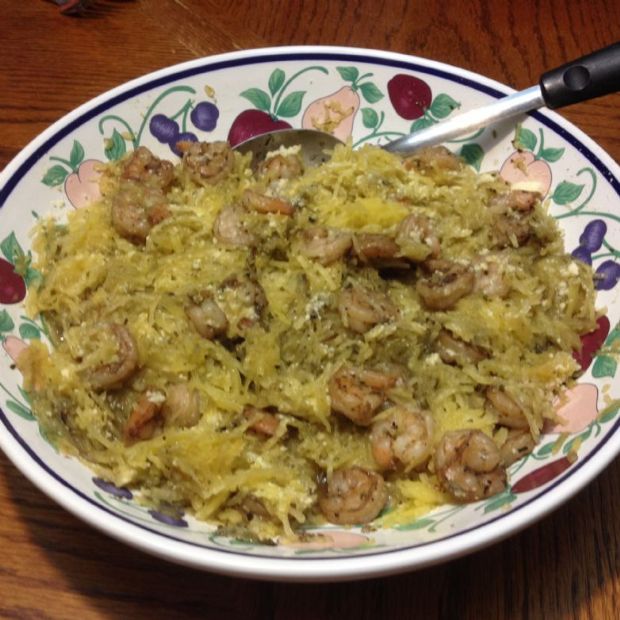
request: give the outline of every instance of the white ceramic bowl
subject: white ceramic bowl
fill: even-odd
[[[367,533],[355,528],[324,527],[316,541],[296,546],[263,546],[217,536],[212,528],[187,516],[175,520],[135,504],[131,493],[98,480],[82,464],[58,454],[39,432],[12,361],[27,341],[40,335],[38,324],[25,318],[21,299],[32,272],[22,268],[23,279],[10,276],[11,264],[28,256],[30,230],[36,217],[51,210],[80,208],[98,195],[93,162],[115,159],[141,143],[162,156],[173,157],[168,145],[155,139],[150,130],[153,115],[175,117],[181,131],[192,131],[200,140],[234,139],[287,122],[294,127],[307,123],[303,114],[314,101],[314,111],[328,95],[353,112],[339,127],[340,137],[352,135],[353,143],[380,142],[442,119],[512,92],[509,88],[478,75],[428,60],[372,50],[329,47],[289,47],[230,53],[181,64],[129,82],[86,103],[51,126],[10,163],[0,177],[0,298],[0,331],[4,351],[0,358],[0,445],[17,467],[40,489],[77,516],[115,538],[166,559],[207,570],[265,579],[320,581],[361,578],[415,569],[462,555],[514,533],[555,508],[587,484],[616,456],[620,448],[616,360],[602,353],[594,357],[562,412],[568,423],[545,436],[533,454],[510,467],[510,486],[503,494],[472,505],[447,506],[398,528]],[[586,135],[554,113],[542,112],[526,116],[517,130],[513,123],[478,133],[449,145],[480,171],[501,169],[505,179],[542,190],[565,232],[566,249],[587,260],[603,275],[597,305],[608,309],[585,348],[592,351],[620,336],[614,328],[619,320],[617,251],[613,245],[620,242],[620,172],[617,164]],[[515,137],[522,150],[520,163],[512,161]],[[554,450],[562,432],[569,433],[558,451]],[[189,114],[202,102],[200,114]],[[577,459],[566,458],[576,448]]]

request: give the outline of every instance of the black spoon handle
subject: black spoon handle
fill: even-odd
[[[547,107],[553,109],[584,101],[615,92],[620,91],[620,41],[609,46],[544,73],[541,77],[539,84]]]

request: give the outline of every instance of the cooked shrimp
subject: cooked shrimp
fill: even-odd
[[[474,272],[470,267],[446,260],[430,260],[425,263],[426,268],[432,273],[428,276],[417,281],[416,288],[425,306],[432,310],[448,310],[454,307],[459,300],[473,291],[474,285]]]
[[[205,183],[213,185],[227,177],[234,168],[234,154],[229,144],[223,141],[211,142],[201,142],[179,141],[176,146],[183,153],[182,164],[188,170],[192,179],[198,183]]]
[[[148,393],[142,395],[134,407],[123,429],[123,439],[127,445],[152,438],[156,431],[163,424],[162,411],[162,404],[158,399],[154,399],[152,394]]]
[[[515,190],[494,196],[489,202],[488,207],[494,217],[493,228],[493,236],[498,246],[502,247],[509,246],[518,247],[526,243],[532,232],[529,216],[537,201],[541,197],[539,193]]]
[[[474,287],[474,292],[480,293],[486,297],[491,298],[504,298],[510,293],[510,285],[504,276],[504,265],[499,256],[486,256],[473,260],[473,267],[475,276]]]
[[[154,226],[160,223],[171,215],[164,194],[157,188],[151,188],[125,184],[112,200],[111,211],[111,222],[118,234],[135,244],[143,244]]]
[[[352,238],[350,233],[345,232],[318,226],[313,226],[303,230],[301,234],[301,240],[299,248],[300,253],[305,256],[316,260],[323,265],[328,265],[342,258],[349,250],[352,244]]]
[[[219,241],[227,245],[241,247],[247,247],[255,245],[257,239],[252,233],[248,232],[242,220],[244,209],[236,205],[230,205],[222,208],[216,217],[213,228],[215,238]]]
[[[400,223],[397,230],[395,242],[399,247],[401,254],[414,261],[420,261],[429,258],[437,258],[440,254],[441,249],[439,240],[437,236],[433,231],[430,219],[422,214],[412,213],[403,219]]]
[[[483,348],[468,343],[457,337],[448,330],[442,329],[439,333],[436,342],[436,349],[442,361],[447,364],[454,365],[462,365],[466,363],[476,364],[489,356]]]
[[[250,189],[246,189],[243,194],[242,199],[243,206],[250,211],[254,211],[259,213],[266,214],[270,213],[291,216],[295,210],[293,206],[289,201],[279,198],[260,193]]]
[[[488,387],[485,392],[486,400],[485,406],[493,413],[497,416],[498,424],[509,428],[522,430],[529,429],[529,423],[520,405],[506,392],[502,388]]]
[[[489,207],[500,207],[522,212],[530,212],[534,207],[536,203],[540,198],[540,193],[522,190],[514,190],[497,195],[489,201]]]
[[[275,435],[279,427],[280,421],[276,415],[268,410],[250,406],[246,406],[243,411],[243,415],[250,421],[248,428],[256,433],[265,437],[271,437]]]
[[[476,501],[496,494],[504,490],[506,483],[506,472],[501,460],[500,451],[491,438],[478,430],[458,430],[445,433],[439,443],[434,456],[435,470],[442,488],[457,501],[464,502]]]
[[[435,168],[439,170],[450,171],[458,170],[462,165],[461,159],[443,146],[433,146],[429,147],[424,147],[414,152],[414,154],[404,160],[404,165],[407,170],[416,169],[421,169],[426,170],[430,168]]]
[[[384,267],[405,268],[409,267],[409,263],[402,258],[399,258],[400,248],[391,236],[384,234],[360,233],[353,236],[353,246],[354,252],[358,259],[363,263],[372,265],[379,268]]]
[[[370,441],[373,456],[378,466],[382,469],[397,469],[401,466],[406,472],[414,469],[427,461],[431,453],[433,429],[433,420],[429,412],[419,410],[404,406],[396,406],[386,411],[387,417],[381,416],[381,419],[374,422],[370,435]]]
[[[204,292],[196,297],[198,303],[192,303],[186,306],[185,311],[187,316],[198,333],[203,337],[207,339],[212,340],[226,333],[228,326],[228,320],[225,314],[209,292]]]
[[[367,523],[373,520],[381,511],[387,502],[388,496],[384,480],[380,474],[355,466],[334,471],[319,496],[318,503],[321,511],[328,521],[342,525],[353,525]]]
[[[118,343],[118,360],[113,363],[103,365],[90,372],[88,378],[91,387],[96,390],[115,389],[119,388],[136,372],[138,365],[138,352],[137,345],[131,333],[125,326],[113,323],[102,325],[102,328],[112,332]]]
[[[229,299],[229,304],[237,314],[240,310],[242,316],[237,322],[237,327],[242,330],[249,328],[257,322],[261,317],[268,304],[265,292],[260,284],[255,280],[250,277],[239,277],[233,276],[222,282],[220,289],[220,295],[225,299]]]
[[[364,369],[342,368],[333,374],[328,383],[328,387],[332,410],[345,416],[357,425],[364,426],[371,424],[373,417],[385,400],[385,391],[396,385],[398,378],[394,375]]]
[[[146,147],[140,146],[124,161],[121,174],[122,178],[139,182],[139,183],[158,187],[164,190],[168,188],[174,179],[174,165],[169,161],[158,158]]]
[[[536,443],[529,431],[517,430],[513,429],[508,432],[507,438],[500,448],[503,465],[507,467],[518,460],[530,453],[534,450]]]
[[[258,169],[258,173],[268,182],[275,181],[281,179],[291,179],[300,176],[304,170],[302,161],[299,155],[295,154],[281,155],[283,154],[277,154],[268,157],[261,162]]]
[[[185,383],[177,383],[169,386],[166,391],[165,401],[163,405],[162,411],[166,426],[171,426],[185,428],[194,426],[200,421],[200,396],[197,389],[192,389]]]
[[[359,286],[352,286],[341,291],[338,300],[338,308],[343,324],[355,332],[364,333],[377,324],[387,322],[396,316],[397,309],[386,294],[369,290]]]

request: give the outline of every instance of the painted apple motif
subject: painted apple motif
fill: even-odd
[[[302,127],[308,129],[315,129],[329,133],[344,141],[351,135],[355,116],[360,106],[360,95],[350,86],[346,85],[333,93],[317,99],[308,105],[302,117]]]
[[[230,128],[227,139],[231,146],[235,146],[247,140],[252,137],[280,129],[287,129],[292,127],[287,121],[275,120],[267,113],[256,109],[247,109],[240,113],[234,120]]]
[[[79,166],[78,170],[68,175],[65,181],[64,189],[67,197],[75,209],[82,208],[99,199],[101,195],[99,184],[99,180],[101,175],[100,169],[102,162],[93,159],[89,159],[82,162]]]
[[[599,413],[597,404],[598,398],[598,388],[592,384],[579,384],[565,392],[564,403],[559,406],[556,410],[556,414],[563,421],[556,424],[545,432],[554,433],[577,433],[582,431],[594,420],[598,417]]]
[[[551,170],[548,164],[544,161],[540,159],[536,159],[533,153],[528,151],[515,151],[504,163],[500,170],[500,176],[511,185],[515,189],[520,189],[539,192],[543,196],[547,194],[551,186],[552,178]]]

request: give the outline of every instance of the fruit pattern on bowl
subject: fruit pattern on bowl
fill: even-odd
[[[76,135],[68,152],[50,154],[40,182],[49,189],[59,190],[71,207],[80,209],[99,198],[99,165],[105,161],[115,161],[152,138],[168,150],[169,156],[180,155],[175,144],[180,141],[227,139],[232,145],[267,131],[295,126],[325,130],[357,146],[367,142],[380,143],[425,128],[450,116],[462,104],[448,93],[450,82],[382,68],[380,76],[355,65],[305,65],[287,74],[288,66],[271,69],[264,84],[238,91],[242,109],[221,111],[214,86],[202,84],[204,94],[199,94],[200,76],[189,82],[151,91],[152,101],[138,112],[123,116],[111,109],[95,119],[102,146],[89,152]],[[473,505],[440,506],[433,512],[393,528],[393,532],[425,532],[425,540],[452,532],[458,513],[486,514],[509,510],[523,500],[519,496],[543,487],[568,470],[578,460],[580,450],[595,439],[618,418],[620,403],[608,393],[617,370],[616,348],[620,342],[620,327],[611,328],[609,318],[601,316],[596,331],[583,336],[583,350],[574,353],[585,374],[589,370],[596,383],[582,382],[570,391],[558,410],[565,422],[548,429],[537,449],[508,470],[511,483],[503,493]],[[594,266],[598,291],[611,291],[620,279],[619,253],[609,240],[608,222],[620,222],[619,216],[593,207],[600,175],[589,164],[576,171],[558,166],[565,153],[565,147],[544,142],[560,138],[552,131],[537,127],[529,119],[515,129],[512,152],[504,156],[499,166],[492,164],[485,143],[489,132],[483,129],[451,143],[452,148],[475,170],[498,169],[505,181],[539,191],[548,202],[556,219],[577,218],[585,223],[572,249],[573,256]],[[0,333],[4,351],[13,362],[30,339],[46,337],[44,325],[27,317],[18,306],[40,275],[32,266],[32,254],[21,247],[15,230],[0,240],[0,298]],[[90,494],[97,504],[132,522],[169,530],[203,532],[200,542],[191,536],[193,544],[267,554],[258,543],[222,537],[178,511],[156,511],[140,505],[132,491],[94,477]],[[295,554],[380,551],[392,542],[378,531],[372,533],[327,526],[312,528],[302,543],[290,544],[286,553]],[[27,422],[35,422],[27,395],[16,378],[16,390],[0,382],[6,411]],[[32,210],[33,221],[40,215]],[[554,184],[555,174],[562,179]]]

